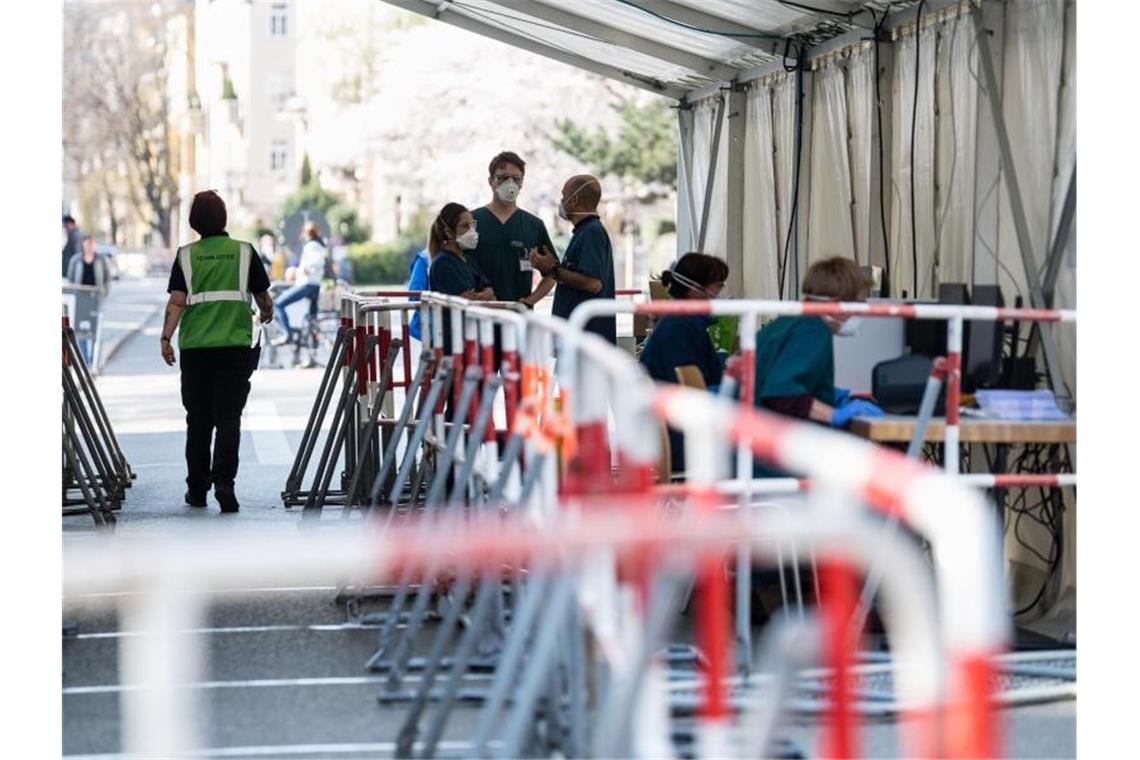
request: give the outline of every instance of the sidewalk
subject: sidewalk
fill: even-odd
[[[101,343],[98,367],[94,368],[97,375],[127,340],[136,334],[161,312],[167,297],[164,280],[156,278],[118,280],[113,282],[108,296],[103,305]]]

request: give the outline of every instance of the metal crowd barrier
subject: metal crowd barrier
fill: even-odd
[[[746,365],[740,404],[691,389],[655,385],[628,354],[579,328],[589,316],[581,307],[570,322],[523,311],[517,305],[477,303],[429,292],[412,302],[390,293],[345,295],[335,361],[326,371],[284,497],[314,518],[339,505],[342,520],[293,536],[212,536],[209,547],[141,543],[125,550],[75,546],[66,564],[68,594],[140,589],[123,624],[159,629],[157,634],[124,639],[122,671],[140,686],[123,692],[128,751],[164,755],[195,749],[193,692],[172,687],[196,677],[197,652],[176,634],[193,626],[202,596],[169,591],[335,581],[355,603],[381,598],[384,609],[360,617],[378,629],[377,649],[365,666],[386,674],[378,701],[408,705],[397,738],[397,757],[435,757],[461,700],[480,710],[462,756],[772,756],[784,751],[777,737],[797,673],[816,664],[827,669],[823,755],[857,755],[860,694],[853,689],[861,632],[859,576],[877,579],[906,753],[914,756],[976,757],[1000,754],[1000,725],[994,709],[994,662],[1009,635],[999,537],[991,510],[967,481],[849,436],[751,408],[751,369],[756,313],[797,313],[805,304],[737,302]],[[755,650],[739,591],[754,565],[782,566],[786,547],[808,550],[819,560],[817,609],[775,619]],[[690,461],[684,487],[654,483],[662,422],[683,430]],[[403,401],[396,410],[393,377],[410,309],[419,309],[426,336],[415,373],[403,354]],[[671,647],[669,640],[694,577],[695,647]],[[743,474],[754,456],[807,477],[762,484]],[[593,306],[594,314],[615,309],[708,313],[723,305],[655,303]],[[803,492],[795,508],[759,508],[758,497]],[[933,550],[934,568],[910,534],[882,527],[893,518],[923,538]],[[724,571],[737,564],[737,639]],[[306,473],[322,436],[324,441],[311,481]],[[733,648],[748,650],[732,676]],[[826,304],[820,314],[865,306]],[[392,337],[392,314],[399,314],[400,338]],[[420,639],[428,644],[424,657],[412,656]],[[728,477],[734,447],[738,479]]]
[[[62,497],[62,515],[89,514],[98,526],[110,526],[116,522],[115,512],[121,509],[125,494],[135,477],[120,447],[70,323],[68,308],[64,305],[62,317]]]

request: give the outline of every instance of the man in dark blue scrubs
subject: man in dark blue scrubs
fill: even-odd
[[[576,175],[563,184],[559,215],[573,224],[572,238],[560,264],[552,251],[531,251],[530,256],[531,262],[544,278],[548,277],[557,283],[552,310],[555,316],[568,318],[577,306],[592,299],[613,299],[615,295],[615,282],[612,246],[609,236],[596,211],[601,198],[601,185],[597,178],[589,175]],[[594,317],[585,328],[616,344],[616,317]]]

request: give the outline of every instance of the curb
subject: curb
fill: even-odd
[[[109,344],[105,351],[101,352],[99,366],[93,374],[99,374],[103,368],[114,356],[124,343],[136,335],[152,321],[162,310],[162,306],[155,306],[152,310],[140,319],[134,327],[125,331],[113,342]]]

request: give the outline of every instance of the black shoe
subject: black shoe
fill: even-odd
[[[193,507],[201,507],[203,508],[207,506],[206,496],[204,492],[202,495],[195,494],[188,490],[184,495],[184,500],[187,505]]]
[[[215,485],[214,494],[216,499],[223,513],[236,513],[239,509],[239,504],[236,498],[233,488],[219,487]]]

